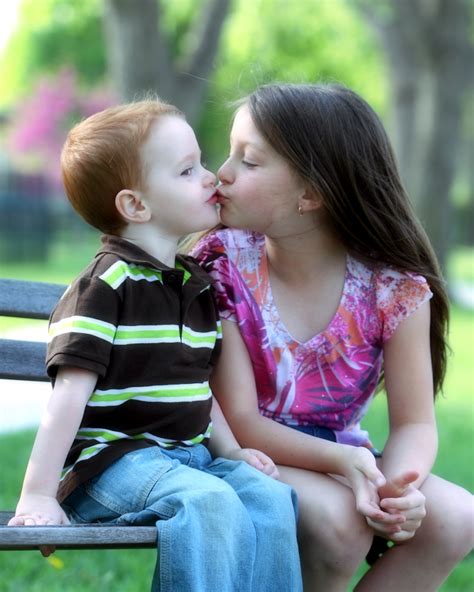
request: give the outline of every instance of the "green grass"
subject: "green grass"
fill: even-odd
[[[453,307],[451,312],[450,341],[452,352],[449,360],[447,374],[443,394],[439,395],[436,402],[436,410],[439,438],[439,449],[437,459],[433,469],[434,473],[467,489],[474,492],[474,461],[473,457],[474,445],[474,406],[472,398],[474,391],[474,313]],[[387,437],[388,418],[385,393],[379,393],[363,423],[365,429],[368,429],[376,446],[381,450]],[[440,592],[466,592],[474,589],[474,556],[472,552],[453,572],[444,585],[440,588]]]
[[[72,237],[70,243],[66,240],[53,243],[49,251],[48,259],[44,263],[30,262],[10,262],[0,261],[0,277],[7,278],[69,284],[92,259],[100,246],[99,234],[91,231],[81,235],[80,240]]]
[[[154,550],[100,551],[60,551],[47,560],[37,552],[0,552],[0,573],[7,574],[0,578],[0,592],[93,592],[115,590],[122,592],[135,592],[149,589],[156,555]],[[474,447],[473,422],[474,410],[472,400],[474,388],[474,313],[456,308],[452,309],[451,336],[450,341],[453,352],[449,364],[444,395],[440,395],[436,403],[440,445],[434,473],[474,491],[473,451]],[[0,277],[7,277],[69,283],[90,260],[98,247],[98,239],[92,238],[79,247],[57,246],[52,250],[50,260],[43,266],[23,264],[0,264]],[[0,436],[0,457],[2,461],[2,472],[0,484],[0,507],[14,509],[34,436],[34,431],[24,431],[14,434]],[[387,417],[385,396],[381,393],[376,399],[364,423],[377,446],[382,448],[387,435]],[[470,555],[454,570],[440,592],[466,592],[474,589],[474,554]],[[450,258],[451,277],[474,282],[473,249],[460,249]],[[0,318],[0,333],[17,325],[18,321]],[[23,325],[31,322],[21,321]]]

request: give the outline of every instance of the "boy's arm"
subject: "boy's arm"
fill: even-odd
[[[232,432],[229,425],[224,416],[217,400],[213,397],[213,404],[211,414],[213,427],[209,444],[209,450],[214,457],[222,457],[234,460],[242,460],[271,477],[275,478],[279,478],[279,473],[275,465],[271,459],[261,451],[247,448],[242,449]]]
[[[85,407],[94,389],[98,374],[78,368],[63,367],[58,372],[54,387],[36,437],[24,479],[23,486],[15,517],[10,520],[9,525],[62,524],[69,522],[56,499],[56,495],[61,473],[66,457],[75,437],[84,413]]]

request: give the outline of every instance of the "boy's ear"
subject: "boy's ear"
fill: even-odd
[[[129,223],[141,223],[148,222],[151,216],[151,212],[145,202],[143,201],[139,192],[127,189],[123,189],[116,195],[115,202],[116,207],[119,213],[123,218],[123,219]]]

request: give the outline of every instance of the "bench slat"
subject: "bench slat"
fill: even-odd
[[[56,284],[41,282],[36,282],[5,279],[0,279],[0,316],[5,316],[35,319],[48,319],[52,310],[66,289],[65,285]]]
[[[72,526],[32,526],[10,527],[6,526],[0,527],[0,551],[29,550],[35,550],[44,545],[53,545],[58,549],[68,550],[77,549],[88,549],[139,548],[151,548],[156,547],[157,530],[155,526],[108,526],[86,525],[74,525]]]
[[[31,342],[16,340],[0,339],[0,378],[6,379],[40,381],[46,382],[50,379],[47,376],[45,368],[46,346],[45,342]]]
[[[90,524],[77,524],[70,526],[37,526],[7,527],[7,523],[14,513],[2,511],[0,515],[0,550],[34,550],[43,545],[54,545],[58,549],[132,548],[151,548],[156,547],[157,531],[155,526],[117,526]]]

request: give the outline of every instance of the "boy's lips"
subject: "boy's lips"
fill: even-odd
[[[206,201],[206,203],[213,205],[214,205],[218,203],[218,193],[216,190]]]

